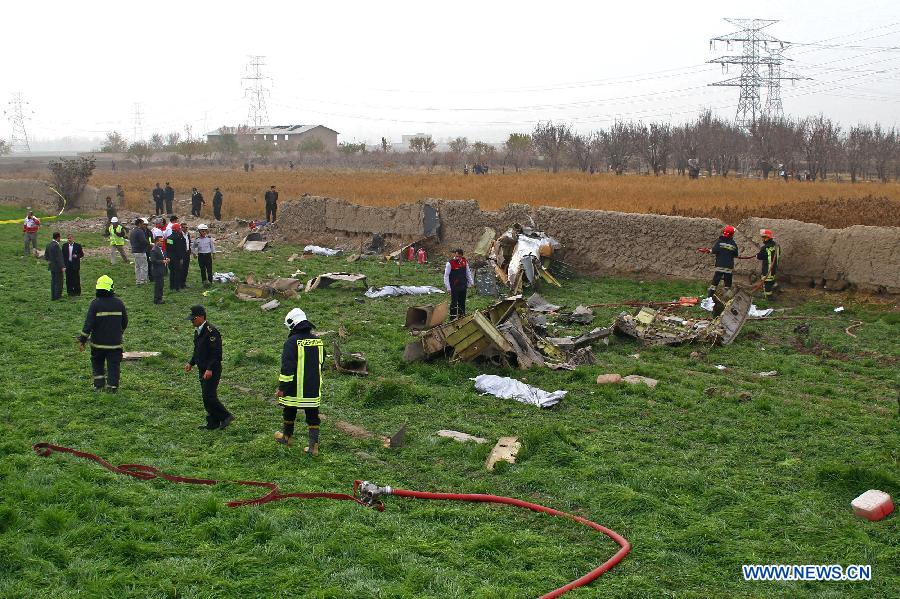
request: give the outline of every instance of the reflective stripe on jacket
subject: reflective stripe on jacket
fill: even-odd
[[[325,357],[323,340],[312,336],[311,327],[292,334],[285,343],[282,354],[282,364],[279,379],[279,388],[285,395],[279,398],[279,403],[284,406],[302,408],[317,408],[321,405],[322,367]]]

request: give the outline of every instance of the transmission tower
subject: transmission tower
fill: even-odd
[[[135,103],[133,109],[133,141],[136,142],[141,140],[143,136],[142,127],[142,118],[141,103]]]
[[[248,124],[256,127],[268,124],[268,117],[266,105],[266,96],[270,93],[266,83],[271,79],[263,74],[263,68],[265,64],[265,56],[251,55],[245,69],[245,74],[243,78],[245,97],[249,100],[248,117]]]
[[[769,77],[761,75],[760,66],[768,67],[782,64],[783,58],[779,55],[774,56],[767,52],[770,45],[774,48],[783,46],[784,42],[762,31],[778,21],[765,19],[743,19],[727,18],[727,22],[739,28],[739,30],[723,36],[715,37],[710,40],[711,49],[715,47],[716,42],[725,42],[728,48],[734,43],[741,42],[743,54],[722,56],[707,62],[720,64],[727,71],[728,65],[740,65],[741,71],[740,76],[709,84],[713,86],[739,87],[740,92],[736,114],[736,124],[748,129],[762,113],[760,98],[760,89],[768,84]]]
[[[26,129],[24,124],[28,118],[28,102],[24,100],[21,93],[13,93],[11,99],[8,104],[8,109],[3,113],[6,115],[11,127],[11,135],[9,144],[11,152],[30,152],[30,146]]]
[[[803,80],[808,78],[782,69],[783,62],[791,60],[784,57],[784,53],[791,45],[785,42],[781,46],[769,48],[768,52],[770,56],[778,60],[778,62],[773,62],[768,65],[768,76],[766,77],[767,87],[767,95],[765,109],[765,114],[771,118],[783,118],[783,108],[781,96],[781,82]]]

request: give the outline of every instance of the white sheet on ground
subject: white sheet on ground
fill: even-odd
[[[341,250],[328,248],[323,247],[314,245],[308,245],[304,247],[304,253],[310,253],[316,255],[332,257],[337,255],[341,253]]]
[[[226,283],[231,282],[236,282],[237,278],[233,272],[215,272],[212,278],[214,282]]]
[[[371,287],[365,292],[365,296],[369,298],[376,298],[407,295],[423,295],[435,293],[444,293],[444,290],[431,286],[387,286],[380,288]]]
[[[552,392],[547,392],[514,379],[507,377],[502,377],[495,375],[483,374],[472,379],[475,383],[475,389],[483,394],[489,394],[504,399],[514,399],[520,402],[537,406],[543,408],[548,408],[554,406],[568,393],[564,390],[559,390]]]
[[[748,313],[748,318],[763,318],[768,316],[773,313],[774,309],[770,308],[761,310],[757,308],[756,304],[751,304]]]

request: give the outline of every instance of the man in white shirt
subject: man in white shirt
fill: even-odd
[[[192,249],[192,253],[197,256],[199,265],[201,272],[201,280],[204,286],[211,286],[213,273],[212,266],[212,256],[216,251],[213,239],[208,236],[208,226],[205,224],[198,225],[199,237],[193,241]]]

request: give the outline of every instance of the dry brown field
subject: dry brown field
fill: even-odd
[[[483,209],[496,210],[509,203],[575,208],[717,217],[733,222],[750,215],[774,218],[794,218],[833,227],[861,224],[900,226],[900,183],[798,182],[715,177],[692,180],[681,176],[593,175],[577,172],[548,173],[543,171],[464,176],[460,173],[324,169],[258,170],[248,173],[233,169],[148,168],[134,171],[96,171],[90,183],[123,185],[127,207],[140,211],[152,209],[151,190],[155,183],[170,181],[181,199],[196,185],[210,203],[215,185],[224,193],[223,213],[226,218],[263,216],[263,195],[269,185],[276,184],[282,202],[305,194],[342,198],[361,204],[387,206],[429,198],[477,200]],[[204,213],[212,212],[209,203]]]

